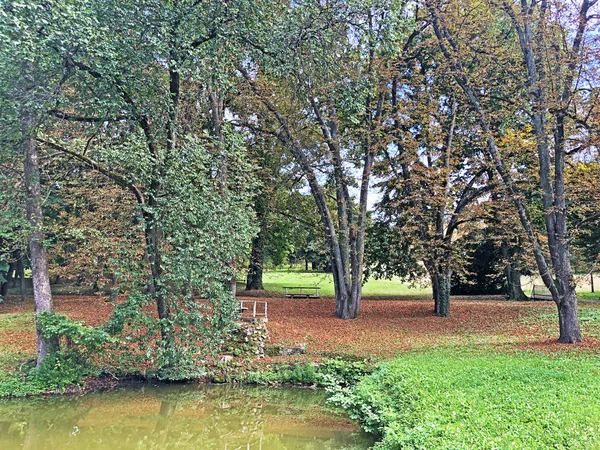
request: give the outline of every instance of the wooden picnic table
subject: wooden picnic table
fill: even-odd
[[[319,294],[320,286],[284,286],[285,292],[285,298],[320,298]]]

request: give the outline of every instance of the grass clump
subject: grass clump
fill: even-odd
[[[364,429],[382,437],[376,448],[389,449],[495,449],[600,448],[600,400],[597,395],[600,390],[600,363],[595,357],[559,358],[528,354],[502,356],[447,354],[438,351],[407,355],[383,365],[371,375],[365,377],[354,386],[336,388],[332,400],[347,410],[353,418],[359,420]]]

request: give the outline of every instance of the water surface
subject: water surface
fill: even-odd
[[[366,449],[372,445],[372,440],[358,430],[355,424],[326,404],[324,392],[290,388],[267,388],[201,385],[180,385],[142,386],[138,385],[102,393],[93,393],[78,397],[70,397],[8,400],[0,402],[0,450],[115,450],[222,449],[226,450],[243,449],[263,450],[280,449]]]

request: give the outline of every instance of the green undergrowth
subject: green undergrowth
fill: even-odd
[[[493,355],[432,351],[406,354],[391,362],[383,364],[373,373],[363,378],[355,385],[330,388],[333,402],[347,410],[352,417],[360,422],[364,429],[382,437],[376,448],[389,449],[555,449],[600,448],[600,360],[597,355],[552,357],[534,353],[524,353],[513,355]]]
[[[98,353],[105,344],[114,340],[100,328],[89,327],[60,315],[45,312],[40,314],[40,326],[45,337],[54,342],[55,351],[45,358],[43,362],[39,367],[35,367],[33,355],[28,355],[32,358],[23,362],[24,354],[3,352],[0,362],[0,397],[21,397],[56,391],[64,391],[69,387],[82,385],[86,377],[98,374],[98,369],[95,364],[91,362],[91,358]],[[16,328],[30,326],[33,319],[31,315],[2,316],[0,326]]]
[[[346,360],[339,358],[327,359],[319,363],[304,362],[295,362],[275,364],[265,368],[249,371],[241,376],[240,380],[248,384],[269,385],[277,385],[284,384],[321,387],[336,386],[348,386],[356,384],[362,378],[373,371],[374,367],[370,362],[361,360]]]

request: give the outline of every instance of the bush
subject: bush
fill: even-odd
[[[63,389],[68,386],[81,383],[85,376],[96,372],[90,361],[91,356],[97,356],[104,345],[114,341],[106,332],[99,328],[89,327],[63,316],[48,312],[43,312],[38,316],[42,334],[48,339],[53,339],[60,344],[60,349],[52,353],[46,357],[40,367],[34,368],[30,374],[30,381],[37,386],[42,386],[46,389]]]
[[[521,448],[534,449],[557,448],[598,448],[600,444],[600,403],[595,393],[600,392],[599,361],[584,358],[556,359],[540,356],[470,356],[433,353],[409,355],[380,367],[377,371],[361,380],[356,386],[337,389],[331,400],[345,408],[353,418],[360,421],[364,429],[382,437],[377,448],[392,449],[480,449]]]

